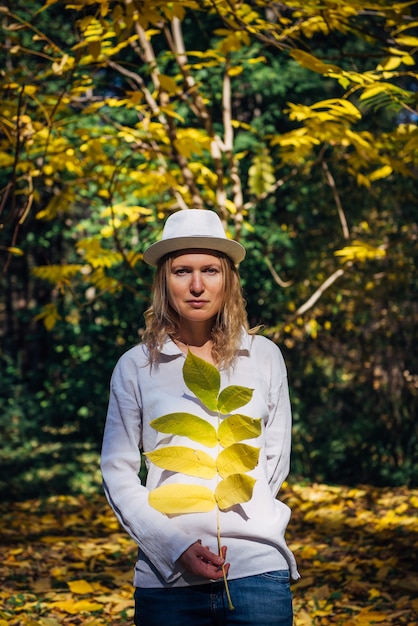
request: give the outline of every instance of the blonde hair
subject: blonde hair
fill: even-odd
[[[239,345],[243,326],[248,332],[248,324],[245,301],[243,295],[238,271],[229,257],[221,253],[217,253],[221,263],[224,292],[223,302],[215,320],[212,330],[212,356],[216,364],[228,368],[233,364]],[[150,365],[158,364],[160,354],[166,334],[175,339],[180,339],[180,319],[178,314],[169,302],[168,281],[171,270],[173,256],[166,255],[158,266],[154,281],[152,295],[152,304],[145,313],[146,328],[144,333],[143,340],[149,351]]]

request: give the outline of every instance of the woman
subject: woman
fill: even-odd
[[[275,498],[289,470],[291,427],[291,416],[285,364],[277,346],[267,338],[249,333],[237,267],[246,254],[239,242],[228,239],[217,214],[208,210],[189,209],[178,211],[168,218],[160,241],[150,246],[143,254],[144,262],[157,267],[151,306],[146,314],[146,330],[143,343],[127,351],[118,362],[112,376],[110,398],[104,436],[101,463],[105,493],[119,521],[138,545],[138,557],[135,568],[135,625],[140,626],[211,626],[215,625],[292,626],[292,603],[289,580],[299,578],[294,558],[284,540],[284,533],[291,514],[288,507]],[[191,441],[181,434],[160,433],[152,421],[168,414],[195,415],[217,428],[219,416],[205,406],[186,384],[183,368],[189,353],[219,370],[221,388],[238,385],[251,391],[251,399],[235,413],[245,413],[245,419],[260,424],[260,432],[248,442],[259,453],[257,465],[248,472],[254,486],[248,501],[240,500],[233,506],[183,514],[166,514],[153,505],[151,496],[163,485],[191,483],[215,489],[219,476],[213,479],[193,477],[159,467],[147,458],[147,482],[143,487],[138,476],[142,452],[151,457],[154,450]],[[200,451],[216,457],[219,450],[192,441],[196,454]]]

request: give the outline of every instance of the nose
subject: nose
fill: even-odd
[[[194,295],[200,295],[204,290],[203,280],[200,272],[192,272],[191,277],[190,288],[190,292]]]

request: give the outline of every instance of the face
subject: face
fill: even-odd
[[[171,306],[176,310],[182,320],[186,320],[190,322],[203,322],[214,319],[222,306],[224,294],[224,282],[221,261],[217,256],[209,253],[192,252],[179,255],[173,258],[168,283],[169,298]]]

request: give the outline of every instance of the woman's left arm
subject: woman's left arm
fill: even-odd
[[[276,496],[283,482],[289,473],[290,465],[292,417],[286,366],[280,349],[273,343],[269,341],[269,387],[267,400],[268,404],[269,414],[266,426],[265,439],[268,481],[272,494]]]

